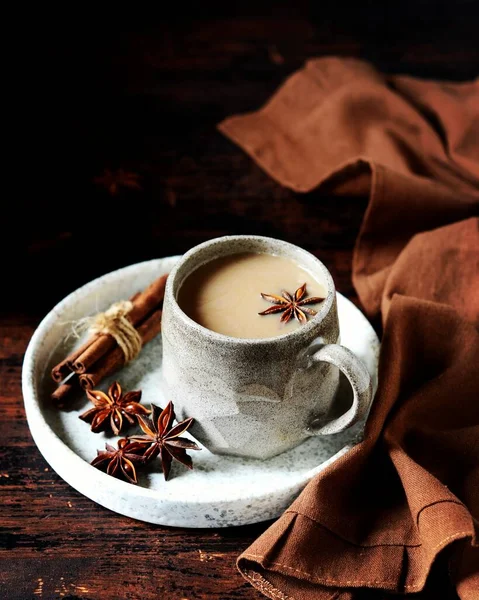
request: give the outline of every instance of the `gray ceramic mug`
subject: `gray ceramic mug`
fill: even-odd
[[[178,418],[194,417],[193,435],[206,447],[214,453],[266,459],[297,445],[310,436],[335,434],[351,426],[366,414],[373,398],[370,376],[364,364],[348,349],[338,344],[339,334],[335,287],[330,273],[316,257],[298,247],[275,239],[257,236],[227,236],[203,243],[186,253],[171,272],[166,287],[162,321],[164,386],[167,397],[173,401]],[[304,325],[285,335],[262,339],[235,338],[216,333],[196,323],[183,312],[176,300],[183,281],[199,266],[215,258],[242,252],[268,253],[290,258],[321,279],[327,287],[327,297],[321,304],[317,314]],[[339,371],[331,365],[337,366],[349,380],[353,391],[352,406],[339,418],[328,420],[339,382]]]

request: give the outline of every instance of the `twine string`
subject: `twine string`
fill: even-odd
[[[93,316],[81,319],[75,325],[74,329],[76,335],[83,332],[88,329],[91,334],[107,334],[112,336],[124,354],[125,364],[135,359],[141,350],[142,344],[141,336],[127,317],[128,313],[132,310],[133,304],[130,300],[113,303],[105,312],[99,313]]]

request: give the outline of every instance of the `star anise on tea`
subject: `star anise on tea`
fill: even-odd
[[[107,430],[109,427],[116,436],[120,433],[124,425],[133,425],[136,421],[135,417],[139,417],[150,413],[149,409],[139,403],[141,396],[141,391],[133,391],[123,394],[119,382],[115,381],[108,390],[108,393],[98,390],[92,390],[86,392],[88,398],[95,406],[79,416],[79,418],[91,424],[91,430],[96,433]]]
[[[152,418],[148,419],[140,415],[138,419],[141,428],[145,435],[134,435],[129,440],[144,444],[150,444],[144,454],[145,461],[151,460],[159,455],[162,463],[164,477],[167,481],[170,472],[172,460],[175,459],[190,469],[193,468],[191,456],[187,455],[186,450],[200,450],[197,444],[185,438],[179,436],[186,432],[193,422],[194,418],[189,418],[173,426],[175,416],[173,403],[169,402],[167,406],[163,409],[153,404],[151,406]]]
[[[258,314],[260,315],[267,315],[280,312],[283,312],[280,321],[286,323],[294,317],[299,322],[302,324],[306,323],[308,319],[308,315],[313,316],[318,312],[304,305],[315,304],[323,301],[326,298],[314,297],[306,297],[306,282],[302,286],[297,289],[293,295],[283,290],[282,296],[260,293],[263,299],[275,305]]]
[[[135,464],[140,464],[144,463],[143,453],[145,449],[145,445],[140,443],[133,442],[125,437],[117,441],[117,449],[107,443],[105,445],[106,451],[97,450],[97,456],[90,464],[112,476],[123,480],[133,484],[137,484],[137,478]]]

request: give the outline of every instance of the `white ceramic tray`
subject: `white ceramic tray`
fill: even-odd
[[[48,463],[67,482],[78,491],[101,505],[126,516],[158,524],[187,527],[224,527],[248,524],[275,518],[285,510],[313,476],[350,449],[362,435],[363,423],[359,423],[348,431],[333,436],[313,437],[294,449],[266,461],[212,455],[205,447],[199,452],[191,452],[195,470],[189,471],[180,464],[173,464],[169,482],[165,482],[160,467],[139,473],[139,486],[114,479],[88,464],[96,455],[96,449],[104,449],[105,440],[115,444],[113,436],[92,433],[88,425],[77,418],[89,406],[86,396],[80,396],[71,403],[68,410],[59,410],[52,406],[48,396],[54,388],[49,375],[52,366],[71,349],[72,341],[64,341],[72,321],[105,309],[114,301],[130,297],[160,275],[169,272],[178,257],[170,257],[136,264],[108,274],[91,282],[69,295],[48,314],[36,330],[25,355],[22,386],[28,423],[35,442]],[[350,301],[338,293],[338,309],[342,343],[358,355],[369,369],[376,390],[379,341],[369,322]],[[144,348],[139,358],[103,384],[104,388],[116,377],[125,389],[143,389],[143,404],[154,403],[164,407],[166,400],[162,396],[158,382],[161,375],[162,346],[160,336]],[[351,396],[347,383],[342,380],[337,400],[338,411],[346,409]]]

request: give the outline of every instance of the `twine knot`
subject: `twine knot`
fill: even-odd
[[[141,337],[127,316],[133,307],[133,303],[128,300],[114,303],[106,311],[82,320],[81,329],[88,329],[93,334],[107,334],[112,336],[124,354],[125,363],[129,362],[137,357],[141,350],[142,345],[142,341]]]

